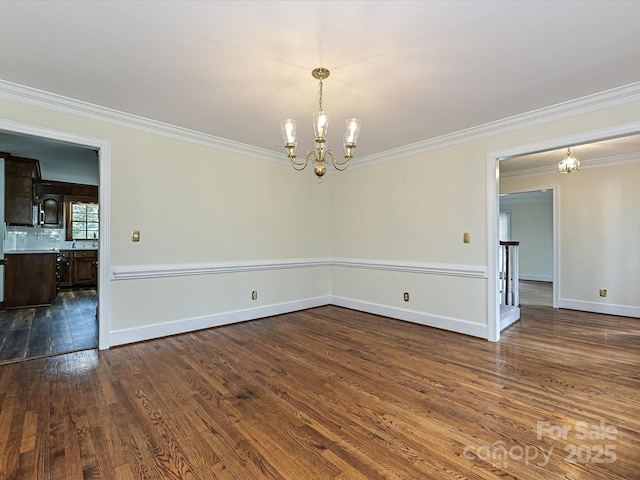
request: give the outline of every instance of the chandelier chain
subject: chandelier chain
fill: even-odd
[[[319,111],[323,111],[322,104],[322,100],[323,84],[321,79],[319,82]]]

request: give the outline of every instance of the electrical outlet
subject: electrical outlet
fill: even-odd
[[[252,300],[257,300],[257,291],[252,291],[252,292],[251,296]]]
[[[606,297],[607,295],[607,289],[603,288],[602,287],[599,291],[599,295],[602,297]]]
[[[131,234],[131,238],[132,242],[139,242],[140,240],[140,231],[138,230],[133,230]]]
[[[409,294],[408,292],[404,292],[404,301],[407,302],[409,301]]]

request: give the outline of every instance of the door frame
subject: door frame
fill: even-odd
[[[640,121],[637,121],[603,128],[511,147],[499,150],[488,152],[486,164],[487,172],[487,246],[488,274],[487,297],[488,340],[497,343],[500,339],[500,314],[498,250],[499,244],[498,240],[499,196],[499,162],[513,157],[562,148],[569,146],[596,142],[640,133]],[[560,219],[558,214],[558,240],[559,238]]]
[[[99,171],[99,190],[100,220],[99,231],[100,235],[98,254],[99,267],[98,276],[98,349],[109,349],[110,315],[110,283],[109,279],[110,259],[110,193],[111,171],[111,142],[107,140],[23,123],[0,119],[0,130],[11,133],[15,133],[44,138],[96,149],[98,153]]]
[[[560,243],[559,234],[559,219],[560,212],[558,200],[560,197],[559,193],[560,189],[560,184],[545,184],[527,187],[523,187],[511,190],[498,191],[499,193],[514,194],[521,193],[534,192],[544,190],[552,190],[552,293],[552,304],[553,308],[558,308],[559,289],[560,271],[559,267],[560,263],[560,252],[559,247]],[[498,200],[498,207],[500,210],[500,203]]]

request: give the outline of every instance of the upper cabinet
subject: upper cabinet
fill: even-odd
[[[49,194],[40,194],[40,226],[52,228],[62,228],[64,225],[64,201],[62,196]]]
[[[38,185],[38,191],[41,198],[45,198],[46,195],[57,195],[66,199],[75,199],[88,202],[98,202],[98,186],[57,181],[47,180],[41,180]]]
[[[5,159],[5,222],[10,225],[23,226],[35,226],[53,228],[65,228],[64,207],[65,201],[80,201],[98,203],[98,187],[94,185],[76,184],[67,182],[44,180],[41,177],[39,161],[0,153]]]
[[[10,156],[5,158],[5,222],[11,225],[19,225],[34,226],[34,206],[38,204],[37,191],[37,185],[40,179],[40,172],[38,160]]]

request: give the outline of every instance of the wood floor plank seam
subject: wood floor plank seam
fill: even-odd
[[[548,306],[523,305],[521,320],[504,332],[501,344],[334,306],[328,306],[100,351],[91,350],[0,366],[0,477],[13,480],[140,479],[276,479],[280,480],[367,479],[632,479],[640,469],[640,325],[637,319],[554,309]],[[581,452],[583,462],[567,461],[571,448]],[[596,435],[602,425],[616,431],[604,439]],[[594,439],[576,436],[581,425],[594,434]],[[599,448],[606,446],[611,457],[596,457]],[[525,458],[524,452],[539,453],[537,458]],[[566,438],[552,435],[566,428]],[[23,317],[14,326],[25,326]]]

